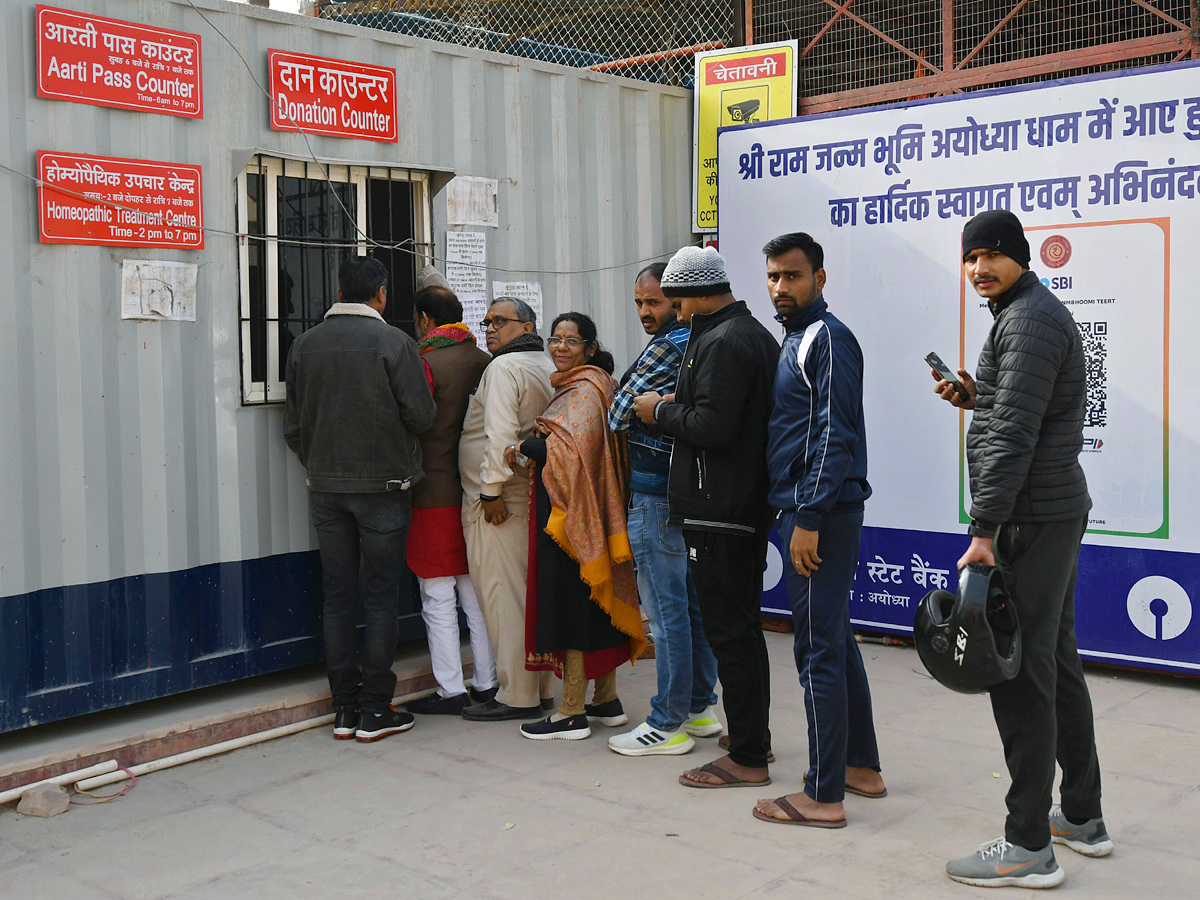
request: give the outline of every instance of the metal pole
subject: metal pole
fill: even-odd
[[[941,67],[943,72],[951,72],[954,68],[955,41],[954,36],[954,0],[942,0],[942,50],[943,54]]]

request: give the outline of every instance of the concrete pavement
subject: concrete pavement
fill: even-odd
[[[720,755],[712,738],[685,757],[623,758],[606,750],[608,730],[598,725],[588,741],[535,743],[520,738],[516,723],[478,724],[440,717],[421,717],[413,731],[370,745],[333,741],[327,727],[144,777],[122,800],[44,820],[17,816],[12,805],[0,809],[0,897],[81,900],[85,898],[488,898],[573,897],[762,898],[816,896],[898,900],[972,896],[980,891],[948,881],[943,862],[1001,834],[1008,779],[986,698],[953,694],[927,678],[913,649],[862,644],[871,680],[889,798],[875,800],[847,797],[848,828],[836,831],[771,826],[750,817],[754,799],[797,790],[807,761],[802,699],[791,658],[790,635],[767,634],[773,681],[774,784],[764,790],[693,791],[675,783],[680,771]],[[1109,827],[1117,848],[1110,858],[1092,861],[1061,847],[1055,851],[1068,876],[1058,894],[1090,898],[1194,898],[1200,894],[1195,828],[1200,819],[1200,682],[1090,669]],[[619,690],[634,725],[644,717],[655,682],[652,660],[619,671]]]

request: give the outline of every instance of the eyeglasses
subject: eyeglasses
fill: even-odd
[[[520,323],[520,319],[505,317],[496,315],[484,319],[479,323],[485,331],[490,328],[494,328],[498,330],[511,323]]]
[[[551,336],[547,341],[548,346],[552,348],[558,347],[565,344],[569,349],[574,350],[589,342],[587,341],[575,338],[564,338],[556,336]]]

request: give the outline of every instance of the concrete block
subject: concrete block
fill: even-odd
[[[67,811],[70,805],[69,795],[65,789],[55,784],[44,784],[33,788],[23,794],[17,808],[17,812],[21,814],[44,817],[52,817]]]

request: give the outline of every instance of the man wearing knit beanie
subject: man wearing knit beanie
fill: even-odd
[[[1079,461],[1086,400],[1085,360],[1079,331],[1070,313],[1028,267],[1030,254],[1020,221],[1011,212],[996,209],[973,218],[963,230],[963,270],[978,294],[987,299],[994,321],[980,353],[974,380],[963,368],[957,372],[967,399],[934,372],[937,393],[954,406],[974,410],[966,441],[972,503],[971,543],[957,565],[978,563],[1001,569],[1022,630],[1023,660],[1016,677],[990,689],[991,702],[1011,778],[1005,834],[945,867],[952,880],[979,886],[1053,887],[1065,879],[1053,853],[1052,841],[1091,857],[1105,856],[1114,849],[1102,819],[1100,778],[1091,703],[1076,646],[1074,599],[1078,554],[1091,502]],[[1056,757],[1062,769],[1061,806],[1051,809]]]
[[[676,253],[663,272],[660,286],[692,331],[674,395],[664,397],[656,392],[643,393],[634,401],[638,417],[675,439],[668,480],[669,524],[682,528],[705,633],[716,657],[730,732],[729,754],[680,776],[679,782],[687,787],[707,789],[769,784],[769,666],[761,625],[761,585],[773,512],[769,505],[766,460],[767,426],[779,347],[774,338],[732,294],[723,259],[715,249],[688,246]]]

